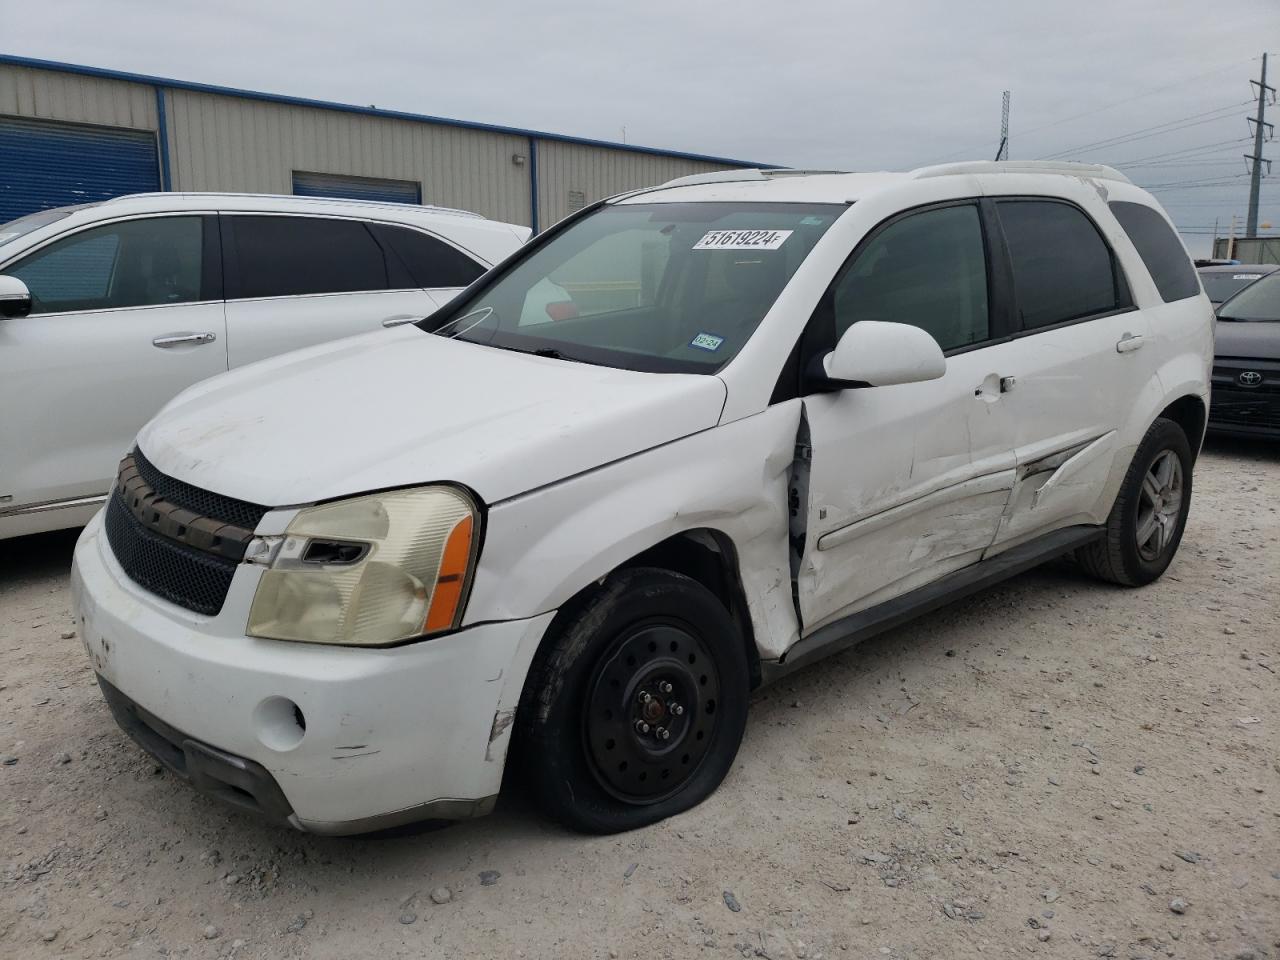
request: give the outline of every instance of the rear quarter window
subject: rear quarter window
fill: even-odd
[[[1171,302],[1199,295],[1200,285],[1195,270],[1184,247],[1163,216],[1151,207],[1135,202],[1115,201],[1108,204],[1111,211],[1138,252],[1152,278],[1163,301]]]

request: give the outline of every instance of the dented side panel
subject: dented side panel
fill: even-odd
[[[792,597],[787,503],[802,401],[795,400],[770,407],[760,414],[686,438],[493,506],[466,616],[467,623],[520,618],[555,609],[585,587],[649,547],[683,531],[707,528],[726,534],[735,548],[754,635],[762,658],[776,658],[798,638],[798,625]]]

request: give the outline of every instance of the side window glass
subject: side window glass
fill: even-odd
[[[985,250],[979,212],[975,205],[966,204],[924,211],[894,222],[874,236],[836,285],[834,305],[837,339],[856,321],[871,320],[912,324],[930,333],[945,351],[989,339],[990,334]]]
[[[1022,328],[1034,329],[1113,310],[1123,305],[1110,250],[1093,222],[1078,209],[1066,203],[1028,200],[998,201],[997,207],[1009,250],[1015,297]]]
[[[203,232],[200,217],[165,217],[119,222],[85,230],[48,245],[5,271],[25,282],[33,296],[32,313],[44,313],[186,303],[201,299]]]
[[[391,287],[451,288],[467,286],[485,272],[485,267],[461,251],[438,239],[418,230],[384,224],[370,224],[387,251]]]
[[[223,219],[231,221],[235,239],[238,291],[228,291],[239,298],[249,298],[381,290],[387,289],[387,270],[381,249],[364,224],[358,221],[306,217],[234,215]]]
[[[1163,301],[1170,302],[1198,295],[1201,291],[1198,279],[1186,250],[1169,224],[1155,209],[1140,203],[1116,201],[1108,205],[1139,254],[1151,276]]]

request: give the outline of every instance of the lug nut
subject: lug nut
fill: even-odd
[[[664,693],[671,693],[673,689],[672,685],[669,681],[664,681],[659,684],[659,689]]]
[[[645,704],[649,703],[652,698],[648,691],[642,690],[639,694],[638,699],[641,704]]]
[[[660,739],[665,741],[669,739],[671,735],[669,730],[663,727],[658,727],[655,732],[656,736]]]
[[[676,702],[672,702],[668,705],[668,709],[673,715],[678,716],[683,715],[684,709],[682,705]]]
[[[635,726],[638,733],[645,734],[649,733],[650,729],[650,725],[646,722],[642,720],[637,720]]]

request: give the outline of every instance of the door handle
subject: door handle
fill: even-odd
[[[1141,348],[1145,342],[1144,336],[1125,332],[1116,344],[1116,348],[1117,352],[1122,353],[1135,351]]]
[[[418,315],[395,315],[382,320],[381,325],[386,328],[394,327],[418,321],[423,318]]]
[[[202,333],[190,333],[174,334],[157,337],[152,340],[153,345],[160,348],[168,348],[188,344],[204,344],[216,341],[216,334],[212,332],[204,332]]]

